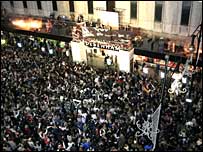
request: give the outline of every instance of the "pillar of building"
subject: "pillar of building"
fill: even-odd
[[[74,62],[85,62],[86,64],[87,60],[87,57],[86,52],[84,47],[84,43],[82,42],[77,42],[71,41],[71,48],[72,54],[72,58]]]
[[[129,72],[131,72],[130,67],[131,62],[130,64],[131,59],[133,59],[134,48],[130,49],[132,50],[127,51],[119,50],[118,61],[118,66],[120,71]]]

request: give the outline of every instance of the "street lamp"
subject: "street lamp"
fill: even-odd
[[[202,36],[202,21],[201,24],[196,28],[191,37],[192,37],[191,45],[190,46],[189,50],[193,51],[192,52],[192,55],[195,49],[194,44],[195,37],[196,38],[198,38],[196,55],[195,59],[194,68],[194,72],[195,74],[196,67],[198,62],[199,52],[200,45]],[[189,97],[191,97],[191,91],[193,87],[193,84],[194,76],[192,72],[192,78],[191,82],[190,89]],[[191,60],[192,62],[192,59]]]
[[[192,63],[193,55],[195,49],[194,45],[194,41],[197,36],[193,34],[192,36],[192,40],[191,44],[189,48],[191,54],[189,58],[186,61],[183,72],[178,74],[178,75],[173,76],[175,79],[176,80],[172,83],[171,88],[168,89],[168,92],[171,93],[177,92],[186,93],[187,91],[187,89],[185,88],[182,89],[182,84],[183,83],[186,83],[187,77],[184,76],[189,76],[189,74],[190,74],[188,69],[189,65],[189,63]],[[157,120],[159,125],[160,125],[160,115],[162,115],[162,110],[161,106],[163,102],[164,98],[165,87],[167,71],[167,63],[169,58],[170,57],[166,55],[165,58],[165,69],[164,82],[162,88],[161,98],[160,103],[160,113],[158,115]],[[202,24],[197,27],[200,27],[201,25],[201,28],[199,32],[200,33],[198,39],[198,44],[196,58],[195,70],[197,63],[197,59],[199,48],[201,35],[202,29]],[[156,138],[158,131],[155,136],[153,144],[154,144],[153,149],[154,151],[156,144],[156,143],[158,140]],[[189,98],[186,99],[186,102],[191,103],[192,101],[189,94]],[[193,80],[193,76],[192,74],[192,78],[191,87],[192,85]],[[182,83],[181,84],[180,80],[182,80]],[[159,126],[158,128],[156,129],[160,128]],[[158,139],[160,135],[159,134]],[[198,28],[195,30],[196,31]],[[189,108],[191,107],[190,105]],[[191,91],[190,92],[191,94]]]
[[[186,93],[187,91],[187,89],[185,88],[182,89],[182,82],[179,80],[182,80],[182,74],[180,73],[174,73],[172,77],[173,77],[174,80],[172,84],[171,83],[171,88],[168,89],[168,92],[171,94],[176,93],[176,95],[179,95],[181,93]]]
[[[167,65],[169,60],[169,56],[167,55],[165,55],[165,67],[164,78],[164,82],[162,88],[161,98],[160,102],[162,105],[164,94],[164,92],[166,84],[167,68]]]
[[[190,52],[194,52],[195,48],[194,45],[190,45],[189,50]]]
[[[182,73],[174,73],[172,77],[174,80],[172,84],[171,83],[171,88],[168,89],[168,92],[171,94],[176,93],[176,95],[179,95],[180,93],[184,93],[183,94],[187,92],[188,89],[189,91],[189,89],[183,88],[182,87],[183,85],[181,84],[185,83],[186,85],[187,81],[187,77],[191,77],[189,76],[192,75],[191,87],[192,87],[193,77],[193,71],[191,74],[188,69],[189,69],[189,64],[191,63],[192,65],[193,58],[193,54],[195,50],[194,42],[196,37],[196,35],[192,34],[192,38],[191,43],[189,49],[190,53],[190,57],[188,57],[184,66],[184,69]],[[189,97],[190,99],[191,90],[192,89],[190,89]],[[197,59],[197,57],[198,53],[196,56],[196,61]],[[194,71],[196,68],[196,63],[195,66]],[[182,83],[181,81],[182,79]]]
[[[154,134],[157,134],[159,131],[158,127],[154,132],[153,127],[152,116],[150,115],[149,114],[146,122],[145,119],[141,126],[139,123],[139,119],[136,123],[136,124],[139,130],[140,131],[136,132],[136,135],[137,137],[145,135],[152,141],[153,139]]]
[[[141,136],[145,135],[152,141],[153,145],[152,151],[153,150],[154,150],[156,146],[157,138],[157,133],[159,133],[158,124],[159,126],[159,120],[161,113],[161,107],[164,99],[164,95],[166,83],[167,69],[167,65],[169,60],[169,56],[167,55],[165,55],[165,67],[164,78],[164,82],[162,88],[161,99],[159,107],[157,108],[153,114],[149,115],[148,116],[147,120],[145,121],[141,124],[139,124],[139,119],[136,123],[137,127],[139,130],[140,131],[136,132],[136,136]]]

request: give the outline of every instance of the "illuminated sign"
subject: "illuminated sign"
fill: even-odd
[[[111,50],[118,51],[120,50],[120,46],[115,44],[103,44],[96,42],[86,42],[85,40],[84,44],[89,47],[95,47],[105,49]]]

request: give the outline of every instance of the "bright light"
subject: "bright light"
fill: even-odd
[[[34,20],[30,22],[30,27],[33,28],[37,28],[41,27],[39,23],[39,21]]]
[[[1,39],[1,45],[2,45],[6,44],[6,40],[5,39]]]
[[[41,51],[44,52],[45,52],[45,48],[43,47],[41,47]]]
[[[20,19],[16,19],[12,21],[12,23],[13,25],[25,30],[29,30],[39,28],[37,29],[42,28],[42,21],[40,20],[27,19],[27,20]]]
[[[187,82],[187,78],[186,77],[182,77],[182,83],[186,84]]]
[[[191,103],[192,101],[192,99],[186,99],[186,102]]]
[[[34,41],[34,37],[32,36],[30,36],[29,39],[33,41]]]
[[[65,65],[65,62],[63,60],[62,65]]]
[[[143,73],[148,74],[148,68],[144,67],[143,69]]]
[[[118,29],[119,22],[118,18],[119,20],[118,13],[116,12],[103,11],[100,11],[96,12],[96,17],[97,15],[100,20],[102,24],[111,26],[114,30],[114,28],[117,29]]]
[[[60,47],[63,48],[65,47],[65,42],[60,42]]]
[[[69,51],[67,49],[66,53],[66,56],[69,57]]]
[[[49,49],[49,54],[53,54],[53,49]]]
[[[18,41],[17,46],[21,48],[22,47],[22,43],[19,43]]]
[[[175,52],[175,43],[173,41],[172,48],[172,52]]]
[[[165,73],[163,72],[160,73],[161,78],[162,80],[165,76]]]
[[[182,74],[180,73],[174,73],[172,77],[174,79],[178,80],[182,78]]]
[[[111,65],[112,63],[111,59],[108,58],[107,61],[107,65]]]
[[[193,45],[192,44],[189,48],[189,51],[193,52],[195,49]]]
[[[60,96],[60,101],[63,101],[64,97],[62,96]]]

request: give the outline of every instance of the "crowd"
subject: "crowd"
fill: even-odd
[[[135,136],[138,129],[136,125],[137,120],[141,121],[146,120],[148,115],[153,113],[160,104],[161,86],[160,82],[139,72],[139,67],[137,66],[137,71],[133,73],[129,73],[106,70],[96,69],[83,63],[75,63],[68,60],[66,55],[50,55],[37,48],[36,50],[20,49],[13,42],[9,47],[5,46],[1,51],[1,136],[2,150],[7,151],[84,151],[143,151],[149,149],[152,144],[145,136],[139,137]],[[187,150],[194,151],[202,151],[202,90],[197,87],[192,94],[193,98],[193,103],[185,103],[185,96],[181,95],[171,98],[166,91],[162,109],[160,124],[160,135],[156,147],[156,151],[183,151]],[[12,36],[8,32],[6,36]]]

